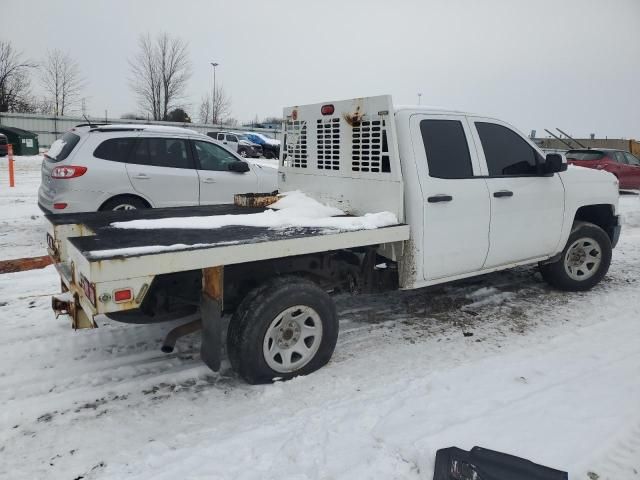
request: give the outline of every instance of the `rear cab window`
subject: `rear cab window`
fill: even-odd
[[[473,172],[470,154],[465,132],[461,120],[429,120],[420,121],[420,129],[425,149],[429,173],[431,177],[446,179],[456,179],[473,177]]]
[[[45,153],[45,157],[52,162],[59,162],[67,158],[74,149],[80,140],[80,136],[70,132],[66,132],[62,137],[53,142],[49,150]]]

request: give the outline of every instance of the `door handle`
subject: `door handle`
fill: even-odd
[[[148,175],[144,174],[137,174],[132,176],[134,177],[132,178],[136,179],[140,179],[142,180],[151,178]]]
[[[493,196],[497,198],[510,197],[512,197],[514,192],[506,190],[502,190],[493,193]]]
[[[447,202],[452,201],[453,197],[449,195],[446,195],[441,194],[433,196],[427,198],[427,201],[430,203]]]
[[[201,181],[204,183],[214,183],[216,182],[215,179],[211,178],[205,178]]]

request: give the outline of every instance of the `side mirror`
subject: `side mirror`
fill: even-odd
[[[240,161],[235,161],[228,164],[228,170],[233,172],[240,173],[244,173],[250,170],[249,166],[246,162]]]
[[[567,170],[567,163],[563,162],[562,155],[555,153],[551,153],[546,155],[545,162],[543,168],[543,174],[553,174],[558,172],[562,172]]]

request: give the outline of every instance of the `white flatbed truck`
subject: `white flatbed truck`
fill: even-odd
[[[309,373],[328,363],[337,342],[338,318],[329,293],[339,291],[365,292],[418,288],[527,264],[538,265],[545,280],[563,290],[586,290],[597,284],[606,274],[620,230],[617,212],[618,184],[613,174],[568,165],[559,154],[544,155],[528,138],[503,121],[465,113],[418,107],[394,107],[390,95],[284,108],[284,139],[279,166],[279,191],[296,191],[355,216],[384,211],[394,213],[399,223],[379,228],[346,231],[334,228],[271,228],[229,225],[219,228],[164,228],[143,230],[114,228],[113,222],[256,213],[263,211],[230,205],[78,214],[49,215],[48,250],[61,276],[63,294],[53,298],[54,311],[71,315],[74,328],[96,328],[100,314],[124,322],[157,322],[197,313],[199,318],[171,331],[162,349],[170,351],[179,336],[202,328],[202,360],[212,369],[219,370],[222,339],[222,312],[232,314],[226,338],[228,356],[235,371],[252,384]]]

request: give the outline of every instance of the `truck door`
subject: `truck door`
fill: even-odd
[[[485,179],[480,177],[480,165],[472,142],[467,121],[464,116],[418,114],[411,117],[411,123],[414,152],[422,194],[423,214],[423,265],[425,281],[465,274],[481,269],[489,249],[490,200]]]
[[[229,150],[230,150],[235,153],[237,153],[238,149],[238,145],[239,141],[236,135],[230,134],[225,134],[225,139],[223,142]]]
[[[539,152],[531,145],[527,139],[506,124],[491,119],[472,118],[468,119],[473,125],[472,132],[477,146],[482,168],[489,188],[491,205],[490,247],[484,268],[489,268],[546,256],[556,252],[561,237],[564,215],[564,188],[558,173],[548,176],[541,175],[540,170],[541,164],[544,160]]]

